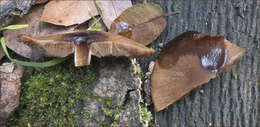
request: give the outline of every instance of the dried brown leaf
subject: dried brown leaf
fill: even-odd
[[[3,32],[6,42],[7,47],[11,49],[17,53],[25,57],[33,59],[38,59],[42,57],[44,53],[38,49],[34,47],[31,47],[23,43],[19,40],[18,35],[23,34],[27,34],[31,36],[42,36],[52,34],[64,33],[71,32],[74,30],[75,26],[68,27],[64,27],[53,25],[48,23],[40,22],[40,18],[43,10],[43,5],[39,5],[41,6],[35,6],[35,7],[31,9],[30,13],[22,18],[18,18],[12,23],[15,24],[27,24],[30,26],[29,27],[21,29],[13,30],[7,30]],[[62,51],[56,51],[56,53],[62,53]],[[72,54],[68,52],[68,54],[62,54],[65,56],[70,54]]]
[[[132,6],[131,0],[97,0],[97,6],[101,8],[99,9],[102,9],[103,16],[102,18],[104,22],[108,29],[111,25],[116,18],[119,17],[122,12],[128,8]]]
[[[192,90],[206,83],[211,79],[216,77],[220,73],[227,69],[233,64],[245,53],[246,49],[235,45],[226,40],[223,36],[217,35],[208,35],[200,34],[197,32],[185,32],[174,39],[167,44],[159,55],[154,68],[151,80],[152,82],[152,97],[155,108],[155,111],[159,111],[163,109],[172,103],[173,103]]]
[[[84,1],[79,0],[67,1],[54,0],[52,1],[51,1],[46,5],[42,15],[41,20],[42,21],[58,25],[68,26],[76,24],[80,24],[88,20],[93,16],[99,15],[96,7],[94,1],[90,0],[82,0]]]
[[[153,41],[158,37],[165,27],[166,25],[166,21],[163,17],[163,13],[161,8],[159,5],[152,3],[146,3],[144,4],[139,4],[129,8],[124,11],[119,17],[115,19],[113,25],[112,23],[111,28],[109,32],[121,35],[129,38],[138,42],[142,44],[147,45]]]

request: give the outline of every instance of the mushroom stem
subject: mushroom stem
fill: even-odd
[[[74,59],[75,66],[78,67],[86,65],[89,65],[91,60],[91,52],[89,46],[85,43],[80,43],[79,45],[75,44],[75,48]]]

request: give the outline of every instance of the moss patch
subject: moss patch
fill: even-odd
[[[104,112],[106,119],[108,119],[109,120],[111,124],[110,126],[117,126],[119,122],[120,118],[120,113],[119,115],[120,111],[120,108],[122,107],[114,105],[113,105],[111,101],[112,101],[111,98],[107,98],[109,99],[106,99],[105,104]],[[107,126],[105,122],[103,122],[103,125]]]
[[[141,80],[143,83],[147,78],[146,74],[142,71],[142,70],[140,66],[141,65],[136,64],[136,71],[137,75]]]
[[[152,121],[153,119],[151,112],[150,112],[146,109],[148,108],[142,107],[140,112],[142,119],[146,120],[148,122]]]
[[[140,114],[143,120],[147,122],[148,123],[150,123],[153,119],[153,117],[150,111],[148,111],[147,106],[146,106],[144,101],[142,105],[141,103],[141,107]],[[141,65],[136,65],[136,69],[138,76],[142,82],[143,83],[145,83],[146,80],[148,80],[148,78],[144,71],[143,72],[140,66]],[[144,89],[144,84],[142,84],[142,93],[145,94]],[[143,95],[142,94],[143,98],[148,95]]]
[[[40,69],[35,69],[32,71],[25,71],[24,78],[21,92],[20,103],[19,107],[16,111],[12,118],[8,121],[7,125],[36,126],[76,126],[80,124],[80,119],[90,117],[83,110],[79,105],[83,103],[82,97],[86,94],[83,90],[87,85],[91,83],[96,76],[96,73],[93,66],[87,66],[79,68],[74,67],[73,59],[69,59],[62,64],[53,67]]]

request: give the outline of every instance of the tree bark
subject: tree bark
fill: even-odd
[[[19,16],[21,17],[26,14],[27,14],[27,13],[32,5],[34,1],[35,0],[0,0],[0,27],[5,26],[11,23],[11,22],[15,16]]]
[[[161,112],[155,113],[156,123],[163,127],[168,126],[247,126],[254,127],[259,126],[259,99],[259,94],[257,82],[259,65],[258,62],[258,51],[259,29],[259,2],[255,0],[241,0],[231,1],[221,0],[217,1],[181,0],[174,1],[154,0],[150,1],[160,4],[165,13],[176,11],[181,11],[178,15],[167,17],[167,27],[162,34],[151,46],[158,50],[158,43],[161,42],[165,45],[169,40],[186,31],[193,30],[208,34],[220,34],[225,36],[228,40],[237,45],[247,47],[247,51],[237,64],[233,65],[232,68],[227,71],[222,73],[216,78],[207,83],[203,86],[194,90],[184,97]],[[142,68],[147,68],[148,64],[151,60],[155,60],[156,55],[148,61],[143,59],[138,62],[144,67]],[[200,90],[204,90],[203,94]]]

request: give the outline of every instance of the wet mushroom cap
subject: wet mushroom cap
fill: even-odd
[[[193,89],[206,83],[211,79],[215,77],[219,73],[231,66],[235,61],[242,56],[246,49],[235,45],[226,40],[223,36],[217,35],[206,35],[198,33],[199,32],[190,31],[182,34],[178,36],[168,43],[159,55],[154,68],[152,76],[152,97],[156,112],[159,111],[176,101],[189,92]]]

